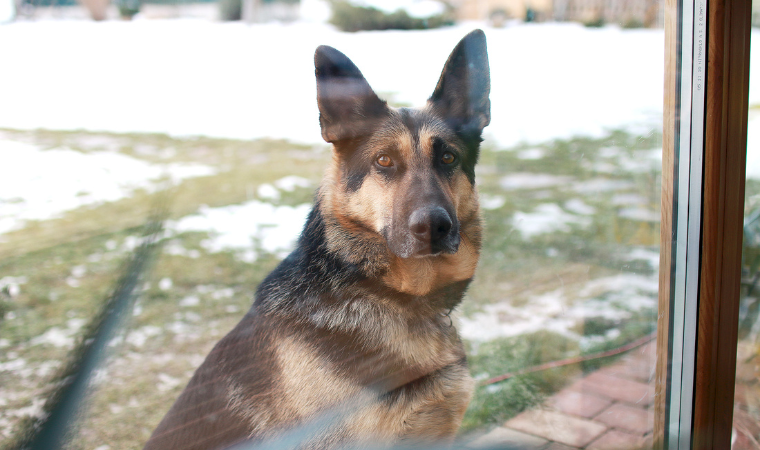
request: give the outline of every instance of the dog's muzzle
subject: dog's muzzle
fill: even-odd
[[[442,206],[420,208],[412,212],[409,219],[408,225],[410,233],[418,243],[419,249],[416,253],[420,256],[434,255],[441,253],[456,253],[460,242],[458,226],[447,211]]]

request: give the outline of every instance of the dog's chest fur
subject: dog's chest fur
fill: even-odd
[[[256,442],[279,438],[284,430],[309,429],[309,437],[302,443],[302,448],[334,448],[342,446],[389,445],[407,440],[411,442],[448,440],[455,434],[470,398],[473,382],[469,375],[462,346],[448,318],[439,316],[410,324],[405,318],[373,311],[359,311],[357,306],[347,315],[354,315],[355,327],[347,325],[348,321],[317,314],[313,318],[326,326],[316,328],[305,315],[295,321],[292,310],[284,314],[252,312],[227,336],[219,343],[196,373],[177,404],[194,405],[183,412],[194,418],[191,432],[206,437],[214,436],[225,445],[207,447],[203,439],[183,440],[181,449],[219,448],[247,438]],[[170,419],[155,431],[158,435],[180,425],[184,417],[169,413]],[[157,448],[181,448],[170,441],[181,438],[169,435],[165,441],[156,440]],[[208,415],[208,399],[213,396],[220,407],[220,414]],[[310,427],[324,418],[329,421],[314,429]],[[363,322],[374,323],[372,327],[360,326]]]
[[[448,323],[434,319],[428,324],[417,324],[412,330],[399,320],[386,318],[377,322],[384,324],[386,340],[374,336],[334,330],[315,333],[299,333],[285,337],[277,343],[277,361],[280,372],[279,379],[283,387],[284,403],[291,405],[293,414],[309,417],[332,408],[345,412],[347,420],[339,420],[325,436],[317,436],[314,441],[340,438],[346,442],[396,442],[400,439],[435,440],[453,435],[458,427],[460,417],[469,400],[472,384],[465,363],[464,353],[455,332],[446,330]]]

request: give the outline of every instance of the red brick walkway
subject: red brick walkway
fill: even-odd
[[[652,342],[632,351],[616,363],[580,378],[572,384],[549,398],[542,407],[524,412],[469,444],[473,448],[483,447],[496,448],[500,447],[543,450],[594,449],[634,449],[651,448],[651,438],[653,425],[654,375],[656,342]]]

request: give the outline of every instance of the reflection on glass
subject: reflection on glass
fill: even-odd
[[[120,276],[125,260],[140,245],[140,228],[153,209],[167,205],[169,214],[160,254],[140,283],[135,308],[96,376],[70,448],[97,449],[140,448],[211,348],[249,309],[256,286],[293,247],[331,154],[320,135],[311,58],[317,44],[329,44],[346,53],[360,67],[374,89],[393,106],[419,106],[425,103],[451,47],[473,27],[485,29],[491,62],[492,114],[476,174],[486,235],[476,278],[453,319],[466,346],[471,372],[478,383],[459,436],[469,445],[530,445],[540,448],[636,448],[650,446],[659,247],[663,35],[660,11],[648,2],[606,2],[621,5],[600,11],[581,2],[528,3],[464,1],[452,11],[432,4],[430,12],[447,26],[430,30],[345,32],[328,23],[328,4],[303,0],[297,21],[248,24],[216,22],[213,18],[237,12],[229,4],[167,5],[142,4],[134,21],[84,22],[84,9],[38,9],[0,29],[0,40],[16,43],[0,55],[13,68],[0,88],[0,156],[3,162],[0,191],[0,447],[18,440],[25,427],[44,415],[44,401],[61,377],[61,369]],[[165,16],[178,14],[200,20],[170,20]],[[409,9],[410,18],[427,12]]]

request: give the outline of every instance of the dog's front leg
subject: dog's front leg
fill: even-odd
[[[405,421],[402,440],[417,443],[431,443],[452,442],[458,431],[464,415],[471,398],[474,383],[466,366],[462,365],[454,365],[437,372],[430,380],[431,386],[426,390],[428,394],[415,405]]]

